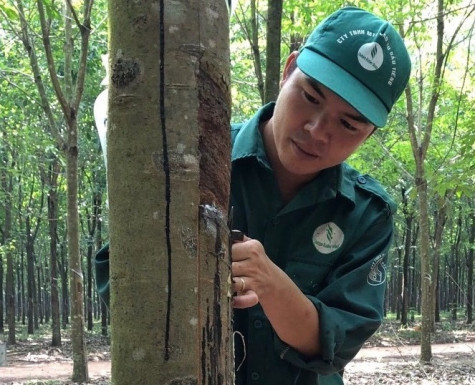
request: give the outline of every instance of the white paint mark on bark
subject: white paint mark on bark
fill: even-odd
[[[214,237],[216,238],[217,234],[217,222],[224,222],[224,216],[222,212],[215,206],[206,204],[201,206],[203,210],[203,216],[206,220],[206,231]]]
[[[143,348],[138,348],[133,351],[132,356],[135,361],[139,361],[143,360],[145,356],[145,352]]]
[[[185,164],[185,165],[190,166],[199,166],[199,162],[197,158],[193,155],[189,154],[185,154],[183,157]]]
[[[209,18],[218,19],[219,17],[219,13],[214,10],[210,8],[207,8],[206,11],[206,13]]]

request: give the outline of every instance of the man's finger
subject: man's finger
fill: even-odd
[[[237,309],[243,309],[248,308],[254,306],[259,302],[257,294],[253,291],[252,290],[248,290],[248,291],[242,294],[233,297],[233,307]]]

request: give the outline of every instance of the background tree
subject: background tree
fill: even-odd
[[[24,4],[23,0],[17,0],[16,4],[21,30],[20,36],[28,56],[41,101],[48,123],[48,128],[57,142],[57,146],[64,153],[66,160],[67,177],[68,205],[67,225],[68,229],[68,254],[69,258],[72,319],[73,369],[72,381],[83,382],[87,380],[87,357],[85,347],[83,329],[83,285],[81,263],[79,247],[78,188],[77,163],[78,157],[78,123],[79,107],[83,94],[86,70],[89,37],[91,29],[90,20],[92,5],[92,1],[87,0],[82,4],[83,16],[83,22],[79,20],[76,10],[69,1],[65,1],[59,10],[50,4],[45,4],[41,1],[36,2],[44,53],[48,66],[49,78],[58,102],[60,106],[67,129],[64,134],[54,118],[51,102],[41,75],[40,66],[36,52],[36,44],[33,31],[35,26],[28,22],[31,3]],[[58,66],[55,57],[51,38],[53,17],[61,11],[63,12],[64,34],[63,58],[62,65]],[[80,44],[77,68],[73,68],[73,19],[80,36]],[[64,82],[60,81],[57,69],[62,68],[61,72]],[[29,271],[31,274],[31,254],[29,260]],[[30,285],[34,284],[34,280],[30,281]]]
[[[426,167],[426,159],[431,139],[433,129],[437,122],[436,116],[440,95],[443,89],[445,71],[451,51],[453,50],[457,35],[463,25],[474,11],[474,7],[468,8],[459,15],[455,31],[448,35],[448,43],[444,43],[446,36],[445,24],[452,20],[451,13],[446,9],[446,5],[443,0],[437,0],[437,12],[434,19],[437,31],[435,41],[434,63],[427,69],[427,64],[423,58],[427,57],[425,53],[426,47],[417,34],[421,30],[413,24],[411,30],[419,55],[419,59],[415,66],[418,74],[418,89],[417,93],[420,97],[416,107],[413,100],[412,82],[406,89],[407,121],[412,150],[415,162],[415,180],[418,198],[420,232],[420,252],[422,287],[422,299],[421,360],[428,363],[431,359],[431,342],[432,318],[435,310],[432,295],[434,295],[433,286],[437,283],[436,271],[431,264],[429,217],[429,202],[428,177]],[[426,78],[430,84],[427,98],[424,94]],[[401,25],[400,32],[405,36],[405,28]],[[455,127],[457,127],[457,120],[455,120]],[[426,110],[426,114],[421,113]]]
[[[466,306],[467,306],[467,323],[470,324],[473,322],[473,282],[474,260],[474,249],[473,245],[475,244],[475,213],[473,210],[473,204],[470,202],[469,208],[471,209],[468,217],[469,237],[468,243],[468,247],[466,247],[467,261],[466,265],[468,274],[467,281]]]
[[[264,91],[264,103],[275,101],[280,89],[280,72],[282,64],[281,63],[281,36],[282,22],[283,0],[268,0],[267,25],[266,54],[266,71]]]
[[[8,344],[16,344],[15,325],[15,296],[14,277],[13,254],[14,246],[12,240],[12,236],[13,188],[13,175],[7,171],[14,167],[15,159],[15,151],[5,145],[0,147],[3,154],[1,158],[0,169],[0,181],[1,191],[0,195],[3,209],[4,217],[3,226],[0,226],[1,243],[0,244],[3,250],[2,254],[6,256],[6,274],[5,297],[7,315],[8,335]],[[3,294],[1,302],[2,308],[0,313],[2,317],[2,333],[3,331]],[[0,259],[2,278],[0,282],[3,282],[3,261]],[[5,138],[7,135],[6,131],[1,133]]]
[[[48,219],[48,223],[50,242],[50,255],[49,262],[50,270],[51,308],[51,313],[52,323],[51,327],[52,335],[51,346],[62,346],[61,335],[60,312],[59,290],[58,283],[59,279],[58,268],[58,209],[58,205],[59,201],[58,196],[58,180],[61,168],[60,161],[56,155],[52,154],[49,161],[46,165],[47,169],[41,169],[41,177],[43,181],[47,186],[48,190],[47,195]]]

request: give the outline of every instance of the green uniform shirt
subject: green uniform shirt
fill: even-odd
[[[236,385],[323,385],[344,384],[340,372],[356,354],[363,344],[378,328],[382,320],[386,273],[386,255],[392,236],[394,203],[376,181],[359,173],[345,164],[322,171],[313,181],[304,186],[288,204],[283,203],[273,171],[268,162],[258,124],[272,117],[274,104],[265,105],[249,122],[232,126],[232,153],[231,202],[234,208],[233,227],[262,242],[268,256],[285,271],[317,308],[320,322],[321,355],[311,358],[303,356],[280,340],[273,330],[260,305],[248,309],[235,311],[234,327],[241,333],[235,333]]]

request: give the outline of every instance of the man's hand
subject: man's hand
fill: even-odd
[[[276,267],[266,254],[263,245],[258,241],[243,235],[241,241],[235,241],[232,247],[232,262],[233,284],[233,291],[238,294],[234,298],[234,308],[246,308],[256,305],[259,301],[259,296],[264,294],[271,289]]]
[[[241,233],[236,231],[233,234],[232,258],[233,292],[237,294],[233,299],[233,307],[235,308],[242,309],[254,306],[259,302],[256,292],[250,288],[250,278],[243,275],[237,275],[236,271],[238,268],[237,262],[245,260],[246,245],[243,243],[252,240]],[[242,271],[241,274],[245,274]]]
[[[232,248],[232,261],[233,291],[238,294],[233,297],[233,307],[241,309],[248,308],[260,303],[273,328],[281,340],[285,342],[300,352],[311,357],[320,352],[319,333],[319,322],[317,310],[310,300],[306,297],[290,278],[268,257],[260,241],[243,236],[241,241],[235,239]]]

